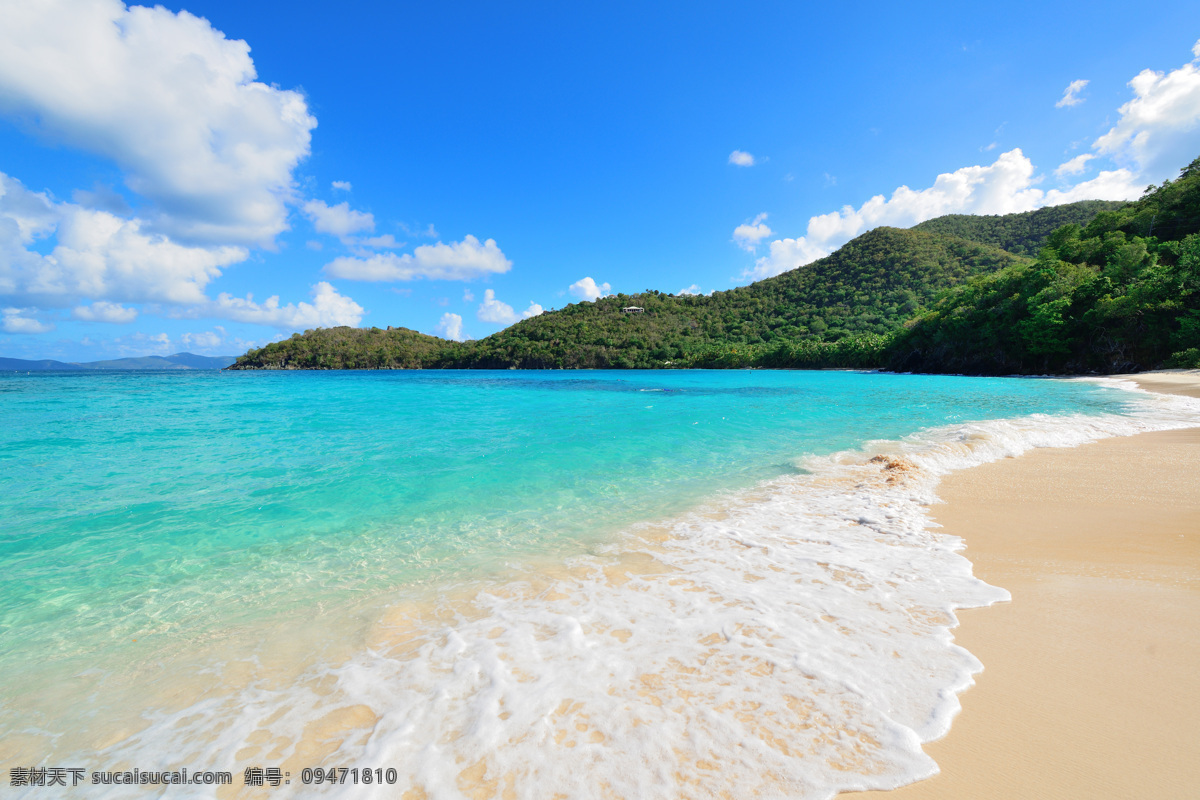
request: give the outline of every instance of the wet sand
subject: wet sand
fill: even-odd
[[[986,665],[973,687],[961,696],[963,709],[946,737],[925,747],[941,768],[941,775],[892,792],[859,793],[892,800],[1022,798],[1200,798],[1200,427],[1106,440],[1068,450],[1041,450],[951,475],[942,485],[934,517],[949,532],[963,537],[977,577],[1011,590],[1013,602],[960,612],[955,638]],[[1200,396],[1200,371],[1129,375],[1147,390]]]

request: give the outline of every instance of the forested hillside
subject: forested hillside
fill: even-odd
[[[594,302],[579,303],[525,321],[460,349],[454,365],[472,367],[652,367],[711,363],[724,350],[750,353],[785,342],[837,341],[856,334],[883,334],[893,330],[941,290],[977,274],[992,272],[1019,261],[1016,257],[997,249],[948,236],[881,227],[855,239],[834,254],[805,267],[746,286],[708,296],[671,296],[656,292],[608,297]],[[621,314],[621,307],[641,306],[645,313]]]
[[[912,317],[944,291],[975,276],[987,276],[1021,264],[1024,259],[995,246],[948,233],[955,230],[1035,249],[1044,241],[1051,220],[1087,223],[1110,204],[1091,202],[1017,215],[987,218],[946,218],[941,231],[936,225],[911,229],[879,228],[862,235],[824,259],[756,283],[707,296],[674,296],[655,291],[631,295],[622,294],[575,304],[521,322],[481,340],[456,343],[404,329],[316,329],[252,351],[239,358],[233,369],[457,368],[604,368],[778,366],[871,366],[881,364],[892,336]],[[622,307],[641,306],[643,313],[623,314]]]
[[[416,369],[438,365],[438,359],[445,350],[456,343],[403,328],[354,328],[342,326],[331,328],[317,328],[249,352],[239,358],[229,369]]]
[[[1118,372],[1169,366],[1200,368],[1200,157],[1181,172],[1179,178],[1151,190],[1138,201],[1114,211],[1103,211],[1084,227],[1074,224],[1057,228],[1035,262],[1014,266],[955,287],[906,327],[890,346],[887,362],[893,369],[984,374]]]
[[[1021,256],[1036,257],[1051,232],[1066,224],[1086,224],[1098,214],[1105,211],[1115,211],[1126,204],[1119,201],[1088,200],[1064,205],[1047,207],[1028,212],[1003,215],[946,215],[915,225],[912,230],[951,235],[972,241],[988,244]]]

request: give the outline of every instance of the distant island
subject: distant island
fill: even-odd
[[[1114,373],[1200,365],[1200,158],[1134,203],[1086,201],[1017,214],[990,216],[949,215],[906,229],[881,227],[862,235],[825,258],[766,280],[711,295],[619,294],[550,311],[477,341],[454,342],[400,327],[314,329],[245,353],[228,369],[633,368],[847,367],[976,374]],[[642,313],[621,313],[627,307],[640,307]]]
[[[228,367],[236,361],[236,356],[222,356],[212,357],[196,355],[191,353],[179,353],[169,356],[155,356],[135,357],[89,362],[64,362],[53,360],[29,360],[10,358],[0,358],[0,371],[72,371],[95,370],[219,370]]]

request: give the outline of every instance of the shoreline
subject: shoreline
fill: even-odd
[[[890,791],[846,793],[842,796],[899,800],[1112,797],[1188,798],[1200,783],[1200,671],[1200,641],[1191,634],[1200,629],[1200,426],[1107,439],[1067,449],[1043,449],[954,473],[943,479],[933,516],[944,532],[963,537],[976,577],[1012,592],[1012,602],[960,611],[953,638],[986,665],[972,687],[960,695],[962,710],[946,737],[923,746],[942,771],[936,776]],[[1117,375],[1148,391],[1200,397],[1200,370]]]

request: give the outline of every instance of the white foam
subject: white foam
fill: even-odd
[[[190,763],[212,769],[290,763],[292,784],[270,792],[279,797],[317,792],[299,785],[298,768],[313,742],[342,742],[320,765],[395,768],[403,789],[419,785],[430,798],[569,796],[573,798],[744,797],[825,798],[843,790],[896,787],[937,771],[920,744],[945,734],[959,706],[957,695],[983,666],[951,638],[955,609],[1004,601],[1008,594],[973,577],[960,540],[932,528],[929,511],[939,479],[949,472],[1041,447],[1069,447],[1105,437],[1200,424],[1200,401],[1146,393],[1130,415],[1032,417],[949,426],[797,464],[803,471],[724,498],[668,523],[668,536],[646,525],[600,553],[575,559],[555,577],[479,586],[468,601],[448,599],[437,621],[400,625],[418,614],[400,608],[380,624],[368,650],[284,689],[254,686],[235,696],[215,696],[176,714],[163,714],[146,730],[111,748],[102,758],[142,765]],[[397,787],[323,786],[330,795],[394,797]],[[374,712],[339,722],[330,712],[355,707]]]

